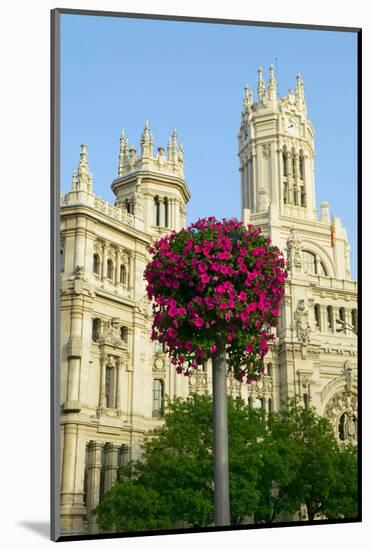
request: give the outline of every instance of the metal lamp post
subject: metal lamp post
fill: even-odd
[[[226,376],[226,362],[225,341],[219,333],[216,338],[217,352],[212,361],[213,404],[213,439],[214,461],[214,492],[215,526],[225,526],[230,525],[230,507],[229,484],[229,464],[228,431],[227,399]]]

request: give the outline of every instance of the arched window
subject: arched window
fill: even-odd
[[[327,276],[327,271],[321,259],[311,252],[307,250],[303,250],[303,262],[304,272],[320,275]]]
[[[288,187],[287,182],[284,182],[283,187],[283,194],[284,204],[287,204],[288,202]]]
[[[307,206],[306,205],[306,198],[304,188],[304,186],[301,186],[300,189],[300,205],[303,207]]]
[[[115,408],[115,368],[112,366],[106,366],[105,375],[106,373],[105,382],[105,388],[106,408]]]
[[[297,175],[296,168],[296,156],[295,149],[292,149],[291,157],[292,165],[292,174],[295,179]]]
[[[125,202],[125,206],[127,213],[131,214],[133,213],[132,202],[128,199],[126,199]]]
[[[299,160],[299,167],[300,179],[303,180],[304,180],[304,155],[302,150],[300,151]]]
[[[320,304],[315,304],[314,308],[315,324],[315,325],[318,330],[321,330],[321,313]]]
[[[304,270],[308,273],[316,273],[316,260],[315,255],[311,252],[303,250],[303,264]]]
[[[100,325],[101,327],[100,319],[98,318],[94,318],[92,321],[92,341],[97,342],[99,338],[100,334]]]
[[[163,380],[159,379],[153,379],[153,400],[152,417],[162,417],[164,410],[164,402],[163,404],[164,396],[164,384]]]
[[[288,173],[287,160],[287,154],[286,150],[284,150],[282,155],[283,165],[283,176],[286,177],[287,177]]]
[[[93,273],[99,275],[100,271],[100,258],[99,254],[95,253],[93,256]]]
[[[113,280],[113,261],[110,259],[108,259],[107,262],[107,278],[111,280]]]
[[[160,224],[160,201],[158,196],[157,195],[154,199],[154,224],[157,226],[161,225]]]
[[[333,307],[329,305],[328,307],[327,305],[327,325],[329,329],[333,330]]]
[[[121,264],[120,269],[120,283],[124,285],[126,284],[126,268],[124,264]]]

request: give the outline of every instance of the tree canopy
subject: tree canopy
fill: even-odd
[[[231,523],[236,526],[250,517],[257,523],[269,523],[296,513],[302,504],[306,505],[309,519],[324,517],[331,519],[357,517],[357,467],[356,450],[351,447],[339,448],[328,421],[309,409],[301,408],[295,400],[285,405],[279,413],[266,414],[260,410],[250,408],[240,399],[234,400],[230,398],[228,402],[228,413],[230,452]],[[182,525],[201,527],[213,524],[212,398],[208,395],[200,396],[196,395],[185,400],[177,399],[170,403],[163,426],[148,434],[144,442],[141,460],[131,462],[120,471],[120,478],[104,496],[97,508],[97,522],[103,530],[115,529],[123,531],[150,530]]]

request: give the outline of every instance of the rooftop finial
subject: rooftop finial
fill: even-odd
[[[259,66],[258,71],[258,91],[259,101],[262,102],[265,98],[265,93],[266,89],[265,87],[265,83],[263,79],[262,72],[262,68],[263,67]]]
[[[297,73],[296,79],[297,83],[295,93],[296,99],[296,103],[299,109],[306,111],[305,98],[304,89],[304,85],[303,80],[300,73]]]
[[[252,91],[249,87],[248,84],[246,84],[245,89],[245,96],[243,100],[243,104],[244,112],[248,111],[251,107],[253,102],[253,96]]]
[[[89,170],[89,166],[87,156],[87,145],[82,143],[81,148],[79,165],[77,171],[76,190],[81,191],[79,190],[91,191],[92,185],[92,176]]]
[[[277,97],[277,84],[274,73],[274,67],[272,63],[269,68],[270,74],[269,82],[268,85],[269,99],[272,101],[276,99]]]
[[[142,134],[141,141],[141,143],[149,143],[150,136],[149,125],[149,124],[148,120],[146,120]]]
[[[123,175],[125,161],[126,161],[127,152],[128,146],[128,142],[126,137],[125,136],[123,128],[121,131],[120,140],[119,164],[118,171],[118,175],[121,176]]]

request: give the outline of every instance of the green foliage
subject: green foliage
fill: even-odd
[[[327,420],[291,401],[280,412],[266,415],[260,411],[249,408],[242,400],[229,399],[228,403],[231,521],[233,525],[239,524],[248,516],[254,516],[255,523],[271,523],[281,515],[295,514],[303,503],[307,505],[309,520],[319,514],[330,519],[355,517],[357,513],[357,462],[355,449],[350,447],[339,448]],[[162,426],[145,437],[141,461],[132,462],[121,471],[120,479],[104,497],[97,508],[98,524],[104,530],[114,529],[123,531],[168,528],[180,521],[197,528],[213,524],[214,503],[213,498],[212,410],[212,397],[207,395],[190,397],[186,400],[177,399],[169,403],[169,411]]]
[[[105,494],[98,507],[98,523],[101,529],[105,531],[127,532],[143,530],[151,530],[164,528],[168,525],[169,519],[166,513],[162,506],[160,495],[150,487],[146,487],[134,481],[127,481],[124,483],[115,483],[110,491]]]

